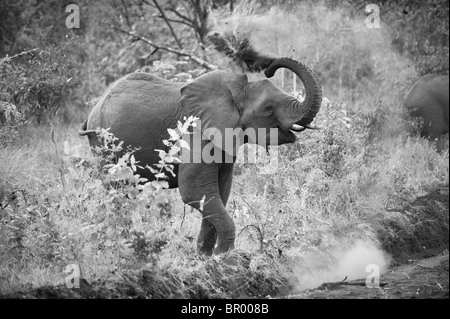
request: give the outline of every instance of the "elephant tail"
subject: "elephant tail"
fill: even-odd
[[[86,119],[84,123],[83,123],[81,128],[78,133],[80,136],[84,136],[92,134],[96,134],[96,130],[87,130],[87,121]]]

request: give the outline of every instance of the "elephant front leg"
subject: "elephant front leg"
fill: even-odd
[[[202,218],[202,221],[201,228],[197,243],[197,247],[198,251],[202,254],[208,255],[209,256],[213,254],[217,238],[217,233],[212,223],[207,220],[209,219],[205,218]]]
[[[235,233],[235,226],[233,220],[227,212],[225,208],[219,188],[219,169],[217,165],[213,164],[206,165],[202,163],[197,164],[191,163],[189,164],[181,164],[179,171],[179,185],[180,193],[184,202],[200,211],[202,215],[202,223],[198,241],[198,247],[199,253],[209,255],[213,253],[221,253],[229,251],[234,247]]]
[[[213,226],[213,232],[210,233],[209,239],[212,239],[213,234],[217,234],[217,242],[214,251],[215,254],[225,253],[234,248],[234,244],[236,233],[235,223],[225,209],[225,208],[220,197],[215,194],[214,196],[206,197],[203,212],[202,210],[203,219]],[[202,223],[202,227],[199,238],[200,242],[203,229],[203,221]],[[204,250],[199,249],[202,253]]]
[[[226,252],[234,248],[235,235],[235,226],[234,222],[230,216],[226,211],[219,194],[218,193],[213,195],[205,195],[204,202],[201,196],[198,198],[190,196],[188,197],[182,196],[185,203],[199,210],[202,214],[202,223],[200,232],[197,243],[199,253],[207,255],[218,254]],[[202,209],[200,202],[203,202],[203,209]],[[197,200],[191,200],[195,198]]]

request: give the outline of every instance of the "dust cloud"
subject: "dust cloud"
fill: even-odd
[[[268,10],[264,10],[255,2],[246,2],[237,7],[233,13],[216,12],[210,19],[210,34],[217,33],[227,40],[234,51],[239,51],[242,44],[247,40],[253,49],[261,55],[273,57],[290,57],[307,65],[319,76],[326,96],[335,96],[335,102],[352,99],[357,109],[367,103],[361,102],[363,97],[371,99],[375,92],[404,92],[403,84],[417,75],[410,61],[398,53],[391,45],[391,32],[390,27],[381,23],[379,28],[367,27],[365,7],[351,10],[344,6],[332,9],[319,4],[299,3],[289,11],[275,6]],[[287,91],[291,91],[292,81],[283,81],[282,87]]]
[[[329,54],[323,50],[346,51],[351,48],[336,47],[335,41],[352,38],[361,47],[372,45],[376,46],[383,42],[382,36],[385,36],[382,29],[370,29],[365,26],[364,8],[362,8],[362,16],[350,16],[348,10],[341,8],[330,9],[322,5],[316,5],[309,3],[300,3],[290,12],[275,6],[268,10],[262,11],[257,4],[250,2],[240,6],[231,14],[216,13],[212,16],[210,28],[212,33],[220,33],[227,39],[233,38],[240,44],[239,40],[248,39],[252,45],[259,53],[274,56],[290,56],[317,60],[324,54]],[[343,42],[341,46],[346,46]]]
[[[390,257],[372,243],[363,241],[358,241],[347,250],[341,249],[325,253],[317,251],[298,255],[294,258],[295,262],[292,268],[294,275],[291,281],[296,291],[315,288],[326,282],[334,282],[341,281],[347,278],[347,281],[358,279],[364,279],[371,274],[373,274],[373,270],[366,267],[370,265],[375,265],[379,267],[380,275],[384,273],[389,265]]]

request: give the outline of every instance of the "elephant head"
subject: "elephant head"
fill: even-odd
[[[281,58],[273,61],[265,72],[267,77],[272,77],[279,68],[287,68],[294,72],[304,83],[306,94],[306,99],[302,103],[275,85],[269,79],[253,82],[249,82],[246,74],[237,74],[220,71],[214,71],[198,78],[181,89],[181,104],[185,113],[200,118],[203,132],[214,130],[222,137],[226,135],[226,129],[234,129],[239,128],[246,132],[251,128],[256,132],[260,129],[266,129],[264,135],[255,134],[253,138],[241,134],[241,143],[248,142],[263,145],[293,143],[296,139],[294,132],[299,132],[307,128],[313,128],[310,124],[318,112],[321,104],[321,87],[318,81],[310,70],[302,64],[289,58]],[[219,148],[235,155],[237,147],[230,148],[226,147],[224,138],[218,138],[216,134],[212,141]],[[278,136],[277,141],[270,141],[270,129],[277,129]]]

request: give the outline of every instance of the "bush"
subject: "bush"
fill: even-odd
[[[73,102],[73,95],[80,82],[78,75],[79,69],[72,55],[78,45],[75,38],[66,41],[58,45],[49,44],[42,49],[37,49],[26,51],[12,57],[7,56],[0,61],[0,95],[2,100],[7,102],[16,104],[20,112],[28,119],[35,119],[37,123],[54,118],[60,108],[64,109],[69,104]]]
[[[2,148],[13,145],[13,144],[18,136],[18,127],[25,123],[22,115],[14,104],[2,101],[0,101],[0,148]]]
[[[106,130],[98,131],[103,144],[96,152],[104,156],[91,159],[82,156],[79,145],[73,145],[65,141],[63,155],[59,154],[53,134],[51,138],[56,150],[51,161],[56,174],[47,180],[39,179],[39,184],[45,182],[53,187],[42,189],[32,183],[20,184],[14,179],[19,172],[5,174],[2,167],[0,185],[0,240],[7,245],[0,249],[4,257],[2,267],[15,260],[28,264],[35,263],[63,267],[74,261],[81,263],[103,256],[102,262],[119,268],[126,261],[134,260],[146,264],[155,264],[161,252],[173,235],[167,228],[170,211],[169,193],[163,192],[168,186],[165,180],[166,173],[172,173],[172,165],[177,159],[175,155],[186,145],[180,140],[194,120],[190,117],[184,125],[180,123],[175,133],[165,142],[168,147],[168,153],[160,151],[161,161],[153,168],[147,167],[158,176],[156,180],[149,182],[134,173],[139,165],[134,159],[133,150],[124,151],[120,142]],[[16,156],[12,150],[6,147],[1,150],[9,153],[12,157]],[[20,162],[27,158],[26,154],[18,154]],[[118,158],[111,162],[110,158]]]

